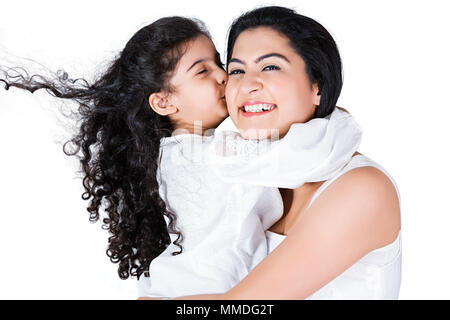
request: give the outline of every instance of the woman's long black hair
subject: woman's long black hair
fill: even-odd
[[[328,115],[334,110],[343,85],[342,66],[340,55],[336,44],[330,33],[318,22],[308,17],[298,14],[293,10],[288,8],[276,6],[267,6],[248,11],[233,21],[228,34],[227,53],[226,63],[228,67],[236,40],[241,32],[263,26],[269,27],[279,32],[288,38],[291,46],[304,61],[306,66],[306,72],[311,83],[317,83],[321,97],[320,104],[316,109],[314,118],[322,118]]]
[[[39,75],[30,76],[23,68],[4,69],[5,78],[0,78],[7,90],[12,86],[33,92],[40,89],[45,89],[55,97],[74,100],[79,106],[78,112],[80,124],[78,133],[63,145],[63,152],[69,156],[77,155],[82,167],[84,192],[82,198],[90,201],[88,206],[89,220],[94,223],[99,220],[99,210],[103,204],[106,216],[103,220],[103,227],[111,232],[108,242],[107,254],[112,262],[119,264],[118,272],[121,279],[127,279],[130,275],[139,277],[148,270],[151,261],[161,253],[170,243],[169,233],[178,235],[174,243],[181,249],[182,233],[175,228],[176,215],[168,210],[158,191],[159,187],[156,175],[159,159],[160,139],[171,135],[174,128],[168,117],[161,116],[154,112],[149,105],[148,98],[151,93],[166,90],[170,91],[169,79],[183,53],[183,44],[201,35],[211,38],[203,23],[197,20],[180,17],[167,17],[158,20],[144,27],[134,34],[119,55],[109,66],[91,85],[84,79],[71,80],[65,71],[54,77],[46,77]],[[68,143],[75,145],[75,151],[65,151]],[[164,216],[168,218],[169,224],[165,221]]]

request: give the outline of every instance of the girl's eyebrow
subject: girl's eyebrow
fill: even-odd
[[[261,56],[256,59],[255,59],[254,63],[258,63],[263,60],[270,57],[277,57],[282,59],[289,63],[291,62],[283,55],[278,53],[270,53]],[[231,60],[230,58],[229,64],[233,62],[235,63],[239,63],[245,65],[247,64],[245,62],[241,60],[236,58],[232,58]]]
[[[220,55],[216,50],[215,57],[214,59],[208,58],[204,58],[196,60],[187,70],[186,72],[189,72],[193,67],[199,63],[205,62],[206,61],[210,61],[214,60],[214,61],[218,59],[220,60]]]
[[[201,58],[203,59],[200,59],[196,61],[188,68],[186,72],[189,72],[194,66],[198,64],[209,60],[212,60],[208,58],[209,59],[205,58]]]

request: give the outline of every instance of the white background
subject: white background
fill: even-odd
[[[291,7],[323,24],[333,34],[341,53],[344,66],[344,87],[338,104],[351,112],[364,130],[360,151],[382,165],[396,180],[402,199],[403,273],[400,299],[449,299],[450,242],[449,181],[449,87],[450,63],[448,1],[275,1],[271,2],[251,1],[82,1],[70,2],[42,1],[9,1],[2,3],[0,25],[0,64],[37,65],[25,59],[32,59],[55,71],[63,67],[71,77],[92,78],[94,71],[120,51],[131,36],[140,28],[163,16],[180,15],[200,18],[208,25],[219,52],[224,56],[227,30],[232,20],[242,13],[262,4],[278,4]],[[32,94],[13,89],[7,91],[0,89],[0,299],[136,299],[136,279],[120,280],[117,274],[117,265],[110,262],[105,253],[108,233],[100,228],[100,223],[92,224],[88,222],[87,203],[81,199],[82,188],[77,159],[63,154],[61,143],[71,137],[70,124],[60,113],[61,101],[52,98],[45,92]]]

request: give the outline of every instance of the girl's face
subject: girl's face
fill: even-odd
[[[320,98],[317,85],[311,83],[306,72],[304,61],[294,50],[291,46],[288,38],[269,27],[258,27],[241,32],[236,40],[228,67],[228,73],[229,77],[226,89],[226,100],[230,116],[242,135],[248,139],[263,139],[278,136],[283,137],[293,123],[305,123],[313,117],[316,106],[320,104]]]
[[[169,82],[172,89],[171,93],[167,96],[166,107],[171,107],[173,112],[168,114],[177,129],[187,130],[191,133],[204,133],[205,130],[217,127],[228,115],[225,99],[225,87],[227,79],[227,74],[221,67],[220,56],[211,40],[207,37],[202,35],[186,44],[185,52],[179,61]],[[202,132],[198,132],[201,125]]]

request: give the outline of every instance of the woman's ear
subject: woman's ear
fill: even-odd
[[[320,102],[321,94],[320,89],[317,82],[312,85],[313,91],[313,104],[317,106],[321,105],[320,104]]]
[[[163,116],[165,116],[173,114],[177,112],[178,110],[175,106],[171,104],[168,98],[168,95],[164,93],[161,92],[151,93],[148,100],[151,108],[157,113]]]

